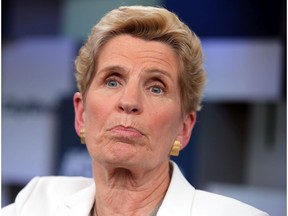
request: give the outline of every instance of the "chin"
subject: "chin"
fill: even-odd
[[[135,145],[133,145],[125,143],[114,143],[113,145],[109,147],[109,148],[106,153],[105,151],[106,158],[108,161],[109,159],[111,163],[122,164],[128,163],[131,164],[131,162],[136,160],[138,150],[137,152]]]

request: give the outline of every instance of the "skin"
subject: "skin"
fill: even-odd
[[[99,56],[96,74],[84,100],[83,96],[78,91],[74,96],[75,120],[75,127],[79,136],[81,128],[85,128],[85,141],[93,162],[93,169],[94,179],[97,186],[96,203],[97,215],[149,215],[164,197],[170,182],[169,169],[169,153],[175,140],[180,140],[183,149],[189,141],[196,119],[195,112],[187,113],[184,118],[181,112],[180,90],[178,85],[179,69],[178,60],[173,50],[166,44],[154,41],[147,41],[127,35],[120,35],[110,40],[103,48]]]

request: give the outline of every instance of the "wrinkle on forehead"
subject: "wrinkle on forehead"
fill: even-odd
[[[144,50],[139,52],[140,54],[139,58],[144,59],[146,59],[153,62],[157,62],[155,61],[157,60],[161,62],[165,65],[166,64],[169,68],[173,68],[173,66],[169,60],[167,58],[167,54],[164,53],[156,50]],[[149,54],[155,55],[155,54],[157,55],[153,57]],[[143,53],[143,57],[142,55]]]
[[[100,71],[104,68],[108,66],[112,66],[118,65],[129,70],[129,67],[133,65],[133,67],[145,69],[154,68],[171,73],[176,75],[176,78],[179,74],[179,62],[177,58],[177,55],[172,48],[168,45],[162,42],[158,41],[147,41],[140,38],[134,37],[130,35],[119,35],[110,40],[107,44],[105,44],[100,54],[98,59],[99,63],[98,71]]]

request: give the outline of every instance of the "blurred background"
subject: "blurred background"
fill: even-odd
[[[72,175],[91,176],[91,164],[85,146],[81,144],[74,130],[74,114],[72,97],[76,89],[73,63],[80,47],[86,39],[92,26],[108,11],[121,5],[161,5],[177,13],[182,20],[201,38],[205,55],[205,67],[207,71],[208,81],[202,111],[198,113],[198,120],[188,147],[182,151],[178,158],[173,158],[180,166],[183,172],[192,185],[198,188],[233,197],[266,211],[272,215],[282,216],[286,214],[286,1],[250,0],[219,1],[197,0],[191,1],[179,0],[48,0],[11,0],[2,2],[2,206],[11,203],[20,189],[35,176],[58,175]]]

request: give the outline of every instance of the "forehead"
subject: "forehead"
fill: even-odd
[[[120,35],[113,38],[106,43],[103,47],[98,57],[98,69],[99,69],[110,64],[118,64],[122,65],[126,64],[127,66],[131,65],[139,67],[159,67],[159,69],[166,70],[170,72],[178,74],[179,68],[179,62],[176,54],[172,48],[168,45],[162,42],[156,41],[149,41],[139,38],[128,35]]]

